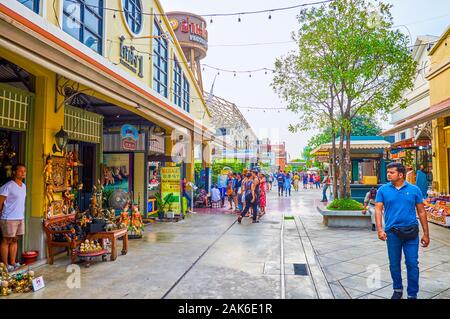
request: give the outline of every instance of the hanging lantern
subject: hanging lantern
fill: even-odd
[[[64,150],[68,142],[69,136],[67,132],[65,131],[64,130],[62,125],[61,128],[55,135],[55,140],[56,142],[53,147],[53,152],[55,152],[55,147],[56,149],[56,151],[60,151]]]

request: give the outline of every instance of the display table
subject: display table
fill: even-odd
[[[126,255],[128,248],[128,233],[127,229],[119,229],[119,230],[99,232],[86,235],[88,240],[102,240],[102,247],[105,247],[104,240],[109,239],[111,242],[111,255],[110,260],[114,261],[117,257],[117,239],[123,238],[122,251],[121,250],[122,255]]]
[[[433,204],[428,201],[425,204],[425,208],[427,215],[427,220],[432,223],[440,225],[446,227],[450,227],[450,202],[442,201],[438,200],[435,204]]]

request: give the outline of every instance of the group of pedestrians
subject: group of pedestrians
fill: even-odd
[[[303,184],[303,189],[308,189],[308,185],[310,189],[316,188],[317,189],[321,189],[323,184],[320,174],[317,172],[313,173],[309,172],[295,172],[294,174],[281,170],[277,173],[273,174],[273,178],[277,181],[278,191],[278,196],[291,196],[291,190],[293,187],[295,192],[298,192],[300,187],[300,182],[304,183]],[[272,176],[272,174],[269,175]],[[328,183],[328,181],[325,182]]]
[[[260,218],[266,213],[267,197],[267,190],[271,188],[272,180],[268,178],[262,173],[256,170],[251,171],[247,170],[243,174],[239,173],[229,173],[228,175],[226,193],[230,206],[230,210],[234,210],[239,213],[238,221],[240,224],[244,217],[252,215],[252,223],[258,223]]]

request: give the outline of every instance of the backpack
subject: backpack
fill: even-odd
[[[277,178],[278,182],[279,184],[280,182],[280,184],[284,182],[283,174],[282,176],[280,173],[280,176],[279,174]]]

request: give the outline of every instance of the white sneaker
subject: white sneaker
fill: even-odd
[[[7,267],[7,271],[10,272],[14,271],[15,269],[15,267],[11,265],[8,265]]]

